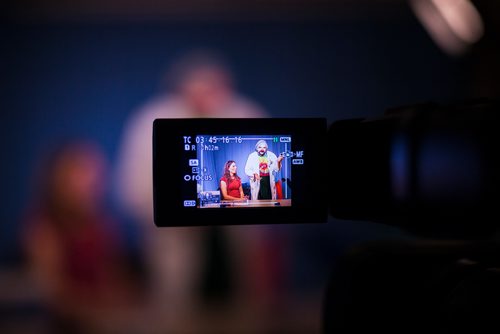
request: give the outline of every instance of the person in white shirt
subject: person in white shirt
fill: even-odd
[[[153,121],[158,118],[264,118],[268,116],[261,106],[240,94],[236,90],[231,72],[224,61],[214,52],[196,51],[183,57],[177,62],[173,64],[167,76],[169,90],[155,97],[130,116],[125,125],[116,170],[116,195],[121,205],[141,226],[144,233],[144,250],[146,264],[151,276],[148,287],[156,311],[160,313],[159,317],[167,317],[170,309],[171,318],[177,320],[179,314],[195,306],[205,259],[203,240],[206,236],[206,227],[180,227],[156,228],[153,221],[152,148],[152,133]],[[233,230],[223,229],[234,250],[247,247],[242,239],[250,240],[252,233],[245,233],[244,229]],[[235,261],[244,262],[236,258]]]

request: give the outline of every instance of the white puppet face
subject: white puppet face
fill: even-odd
[[[268,144],[262,143],[257,146],[257,151],[260,156],[262,156],[266,153],[268,148],[267,145]]]

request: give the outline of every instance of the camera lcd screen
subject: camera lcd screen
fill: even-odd
[[[315,118],[289,119],[156,119],[153,125],[153,164],[154,216],[156,226],[169,226],[265,224],[324,222],[327,217],[325,178],[327,174],[325,150],[326,144],[326,120]]]

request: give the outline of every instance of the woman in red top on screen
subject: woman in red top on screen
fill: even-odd
[[[239,200],[248,198],[244,194],[242,186],[241,179],[237,174],[237,167],[235,161],[230,160],[225,163],[224,168],[224,174],[220,181],[220,187],[223,199],[224,200]]]

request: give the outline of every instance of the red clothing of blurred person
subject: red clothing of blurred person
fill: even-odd
[[[126,269],[124,261],[124,251],[120,242],[117,231],[112,227],[112,221],[106,217],[75,217],[74,219],[64,218],[60,221],[55,220],[50,214],[40,213],[30,217],[26,235],[27,252],[41,288],[48,304],[58,312],[82,311],[86,308],[119,305],[120,293],[125,292],[126,276]]]
[[[23,238],[23,245],[30,271],[52,319],[51,332],[93,332],[116,315],[116,311],[130,305],[136,296],[137,290],[129,270],[125,249],[118,226],[114,220],[105,212],[103,205],[105,170],[104,156],[97,147],[88,143],[71,143],[58,148],[49,158],[44,167],[39,169],[41,173],[33,209],[28,213]]]

